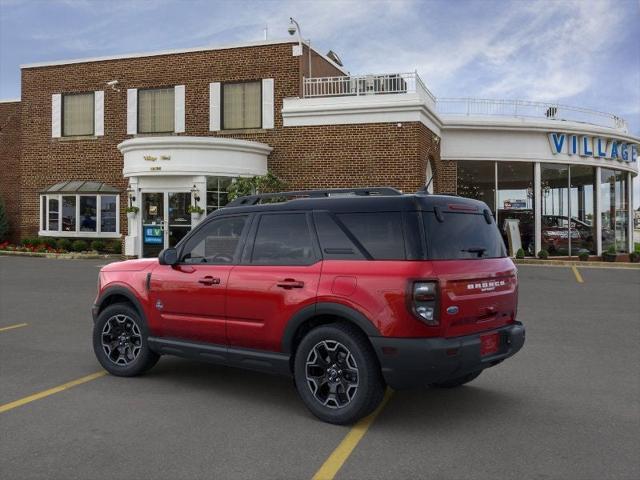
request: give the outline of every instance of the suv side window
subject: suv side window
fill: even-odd
[[[247,223],[248,215],[243,216],[223,217],[211,221],[196,232],[194,236],[188,239],[184,246],[181,253],[182,257],[181,262],[191,264],[233,264],[238,252],[242,233]]]
[[[316,259],[314,243],[306,213],[288,213],[286,214],[261,214],[258,224],[250,263],[260,265],[311,265]]]
[[[398,212],[375,212],[371,213],[350,213],[338,214],[337,217],[357,239],[364,247],[374,260],[406,260],[406,254],[403,230],[402,214]]]
[[[332,217],[328,212],[314,212],[314,219],[316,228],[322,251],[323,258],[329,260],[363,260],[365,258],[360,249],[348,236]]]

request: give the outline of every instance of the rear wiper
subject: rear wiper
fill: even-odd
[[[478,257],[482,257],[484,253],[485,253],[487,249],[486,248],[478,247],[473,247],[469,248],[460,250],[463,252],[473,253],[477,253]]]

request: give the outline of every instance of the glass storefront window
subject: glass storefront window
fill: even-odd
[[[570,206],[571,226],[572,233],[571,238],[571,255],[577,255],[582,252],[596,253],[596,245],[595,241],[596,235],[594,217],[594,195],[595,173],[594,167],[586,166],[570,165],[570,197],[569,202]]]
[[[101,211],[101,232],[116,232],[117,206],[117,197],[109,195],[104,195],[100,197],[101,205],[100,209]]]
[[[547,164],[542,163],[541,168],[541,193],[542,197],[541,228],[542,249],[546,250],[552,255],[569,255],[569,225],[568,221],[569,213],[569,196],[568,192],[569,178],[569,165]]]
[[[534,182],[533,163],[525,162],[497,162],[498,176],[498,191],[497,224],[510,254],[515,255],[515,251],[511,248],[507,232],[508,220],[517,220],[520,234],[520,243],[526,254],[535,255],[535,230],[534,207]]]
[[[480,200],[486,203],[495,215],[495,162],[489,161],[459,161],[457,165],[457,192],[459,196]]]
[[[48,230],[52,230],[57,231],[59,226],[58,219],[59,221],[59,201],[57,197],[55,198],[49,198],[48,203]]]
[[[62,231],[76,231],[76,196],[62,196]]]
[[[97,211],[96,196],[80,196],[80,231],[95,232],[97,224]]]
[[[628,189],[628,174],[625,172],[618,171],[601,168],[600,190],[602,233],[602,246],[603,252],[607,252],[612,246],[617,252],[623,253],[628,251],[628,230],[629,220]]]
[[[227,189],[234,179],[230,177],[207,177],[207,182],[206,213],[208,214],[227,204],[228,201]]]

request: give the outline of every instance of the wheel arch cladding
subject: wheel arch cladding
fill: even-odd
[[[321,302],[303,308],[294,314],[288,322],[283,335],[282,342],[282,352],[291,354],[295,353],[296,346],[305,334],[313,328],[320,325],[332,323],[339,321],[351,324],[358,328],[366,337],[375,336],[380,336],[381,334],[371,321],[361,313],[354,309],[341,304],[326,302]]]
[[[118,286],[109,287],[102,292],[98,301],[99,308],[98,313],[100,313],[106,308],[111,305],[119,303],[127,303],[131,305],[143,319],[145,318],[142,306],[134,294],[125,288]]]

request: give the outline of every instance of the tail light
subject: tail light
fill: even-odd
[[[439,324],[437,305],[438,293],[438,286],[437,282],[420,281],[413,283],[413,287],[411,291],[411,308],[414,315],[419,319],[428,325],[435,326]]]

